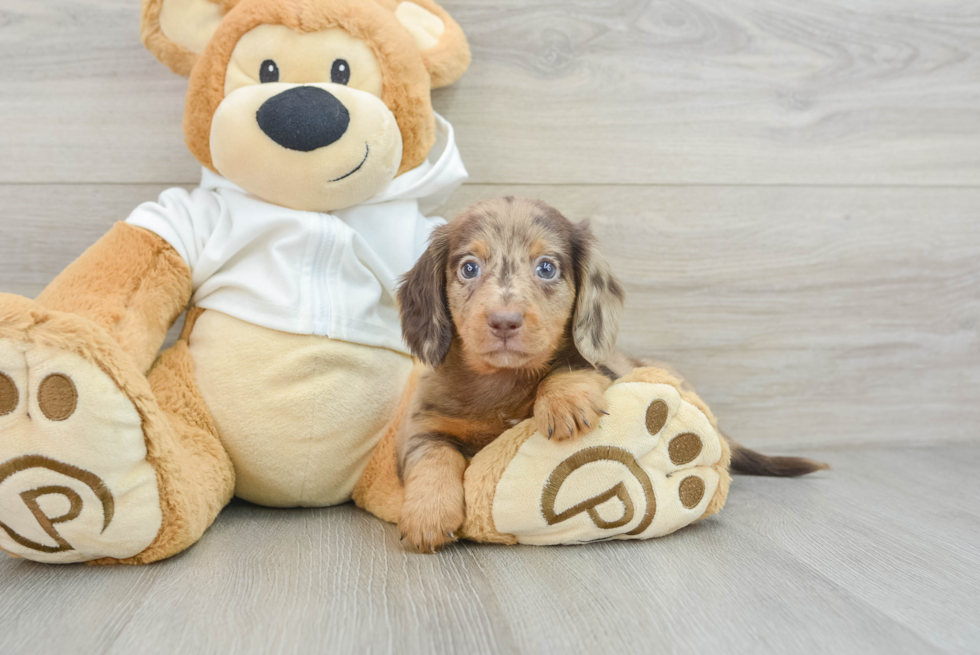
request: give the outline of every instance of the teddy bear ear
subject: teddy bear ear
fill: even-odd
[[[159,60],[179,75],[187,76],[199,55],[204,49],[225,14],[236,4],[238,0],[142,0],[141,15],[141,39],[145,47]]]
[[[444,9],[431,0],[405,0],[398,3],[394,11],[396,19],[409,31],[420,50],[431,79],[431,88],[437,88],[449,85],[459,79],[469,66],[471,58],[468,42],[461,28]]]

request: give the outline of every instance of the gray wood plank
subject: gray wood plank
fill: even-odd
[[[814,486],[805,503],[783,493],[786,487],[771,479],[758,479],[746,493],[747,501],[766,506],[771,527],[765,535],[774,545],[789,552],[821,576],[941,648],[953,652],[971,652],[980,647],[980,625],[975,620],[980,607],[980,522],[974,510],[980,502],[980,489],[970,471],[980,464],[980,447],[964,445],[939,448],[837,451],[830,456],[835,472],[809,480]],[[734,529],[746,529],[746,522]]]
[[[0,181],[32,182],[96,180],[113,183],[143,180],[193,180],[197,164],[184,147],[181,127],[186,81],[168,72],[139,43],[139,4],[126,0],[5,0],[0,28],[0,59],[3,63],[5,92],[0,97],[0,149],[3,153]]]
[[[976,185],[980,176],[980,18],[971,0],[824,0],[802,3],[791,0],[680,0],[668,3],[626,0],[560,4],[545,0],[474,1],[445,3],[470,36],[474,54],[473,68],[456,87],[435,92],[435,104],[457,127],[461,149],[475,182],[488,183],[859,184]],[[0,28],[0,62],[5,90],[0,99],[0,182],[194,182],[199,173],[183,144],[181,129],[185,82],[154,61],[138,42],[138,3],[128,0],[5,0]]]
[[[0,185],[0,291],[34,297],[64,268],[109,230],[113,223],[125,219],[142,202],[155,200],[168,185]]]
[[[348,505],[322,510],[274,510],[238,503],[231,505],[199,544],[173,560],[142,568],[55,567],[10,559],[0,560],[0,652],[295,653],[342,652],[403,653],[513,652],[724,653],[970,653],[980,648],[977,624],[980,518],[958,514],[961,505],[980,502],[975,486],[964,495],[923,500],[915,486],[881,487],[878,478],[899,483],[910,468],[960,481],[970,478],[980,461],[977,445],[920,448],[858,448],[828,452],[835,470],[800,480],[737,478],[724,513],[661,540],[552,548],[460,545],[433,557],[403,553],[395,529]]]
[[[575,219],[591,218],[603,249],[626,286],[629,297],[619,344],[629,352],[672,363],[695,384],[729,432],[750,446],[807,445],[974,440],[980,419],[980,333],[980,189],[911,189],[780,187],[599,187],[466,185],[451,199],[444,212],[448,217],[476,199],[510,193],[544,198]],[[157,197],[162,185],[58,185],[54,186],[0,186],[0,205],[16,219],[0,226],[4,257],[0,259],[0,290],[33,296],[76,256],[140,202]]]

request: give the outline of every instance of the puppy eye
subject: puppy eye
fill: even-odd
[[[554,262],[546,259],[539,262],[536,268],[536,273],[540,278],[548,280],[553,279],[556,275],[558,269]]]
[[[350,78],[350,67],[347,61],[343,59],[338,59],[333,62],[331,73],[331,81],[336,84],[340,84],[347,85]]]
[[[277,65],[272,59],[268,59],[263,61],[260,67],[259,76],[261,83],[271,83],[279,81],[280,73]]]
[[[467,260],[460,265],[459,272],[460,277],[466,280],[470,280],[476,278],[480,273],[480,265],[475,261],[471,260]]]

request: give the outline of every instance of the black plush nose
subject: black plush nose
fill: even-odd
[[[515,336],[523,324],[523,315],[519,313],[512,313],[496,312],[488,315],[487,320],[488,325],[495,336],[499,338],[504,339]]]
[[[299,86],[275,95],[263,103],[256,115],[258,123],[263,132],[279,145],[291,150],[307,152],[332,144],[341,138],[347,130],[350,120],[349,112],[337,98],[324,89],[310,86]]]

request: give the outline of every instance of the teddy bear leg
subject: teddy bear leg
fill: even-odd
[[[162,431],[161,438],[147,444],[148,455],[155,467],[160,488],[163,519],[160,532],[152,544],[129,563],[148,563],[175,555],[196,542],[234,495],[235,475],[231,460],[220,441],[210,412],[195,382],[194,365],[186,339],[182,339],[162,355],[148,376],[150,386],[161,412],[167,419],[170,429]]]
[[[63,563],[86,561],[144,563],[171,556],[197,540],[232,494],[233,474],[193,383],[192,366],[183,342],[163,355],[148,379],[114,338],[96,324],[77,315],[46,309],[33,300],[0,294],[0,549],[40,562]]]
[[[603,417],[597,429],[582,438],[558,443],[535,431],[534,420],[528,420],[505,433],[473,459],[465,475],[466,520],[462,529],[463,537],[479,541],[540,545],[584,543],[610,539],[639,539],[663,536],[719,511],[725,502],[730,481],[728,469],[731,454],[708,407],[677,378],[657,368],[640,368],[620,380],[605,392],[609,415]]]

